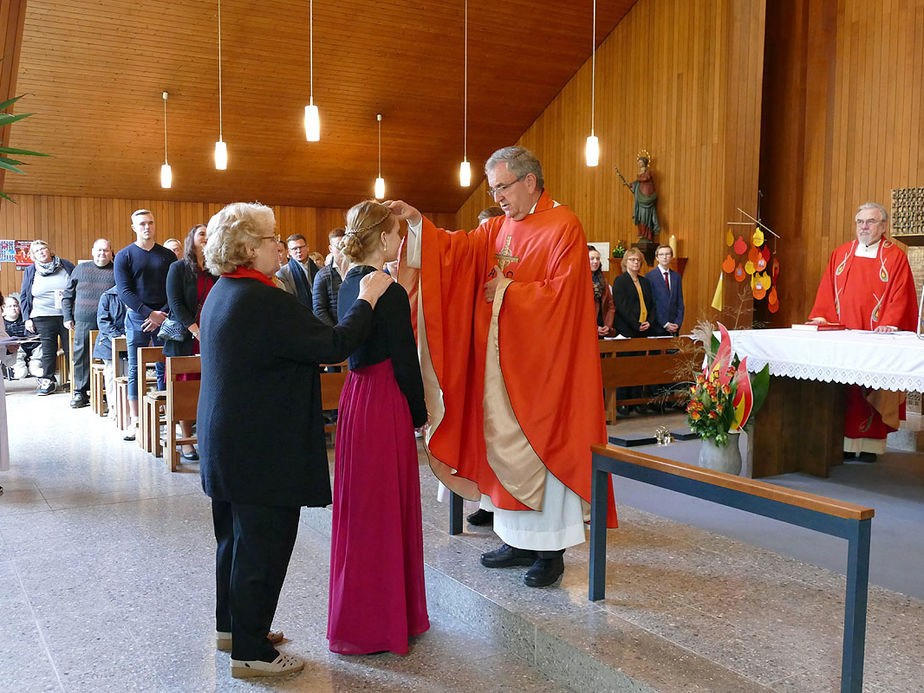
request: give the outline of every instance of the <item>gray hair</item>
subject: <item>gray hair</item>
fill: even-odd
[[[537,187],[540,191],[544,189],[544,179],[540,162],[530,150],[518,146],[511,146],[502,148],[494,152],[485,164],[485,174],[490,173],[499,163],[506,163],[509,171],[519,179],[525,178],[527,174],[533,174],[537,182]]]
[[[881,213],[883,221],[888,222],[889,218],[889,214],[887,210],[881,205],[877,203],[871,202],[866,202],[858,207],[857,211],[858,213],[865,209],[873,209],[877,210]]]
[[[36,239],[30,243],[29,252],[30,257],[32,257],[36,249],[40,247],[46,247],[50,248],[49,244],[45,241],[40,239]]]
[[[275,218],[272,209],[259,203],[239,203],[228,204],[210,219],[207,226],[208,239],[204,251],[205,266],[215,276],[235,271],[239,266],[248,266],[252,261],[251,253],[262,241],[262,237],[273,233],[275,226]]]

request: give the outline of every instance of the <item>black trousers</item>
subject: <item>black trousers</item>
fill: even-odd
[[[59,338],[67,360],[69,351],[68,336],[68,331],[65,329],[62,316],[39,316],[31,318],[34,324],[36,333],[39,337],[42,348],[42,361],[43,377],[56,381],[55,373],[56,368],[58,344]]]
[[[85,394],[89,393],[90,366],[92,346],[89,342],[89,331],[97,329],[95,318],[92,322],[82,323],[75,323],[74,336],[74,372],[72,376],[72,393],[81,392]]]
[[[300,508],[247,505],[212,500],[213,522],[217,544],[216,555],[216,630],[232,633],[232,659],[273,661],[279,654],[266,637],[271,626],[297,534]]]

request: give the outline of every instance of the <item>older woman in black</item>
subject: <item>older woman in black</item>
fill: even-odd
[[[336,328],[325,325],[291,295],[276,288],[271,279],[278,267],[273,211],[264,205],[237,203],[225,207],[209,221],[205,257],[207,269],[221,276],[209,295],[201,314],[202,382],[198,410],[202,487],[211,498],[216,539],[217,608],[216,613],[219,642],[231,640],[231,672],[234,677],[267,676],[301,670],[304,662],[294,657],[279,654],[267,637],[297,533],[300,506],[325,506],[332,502],[321,412],[318,362],[340,362],[369,335],[375,301],[394,282],[380,271],[365,278],[355,305]],[[287,440],[288,446],[280,449],[279,440]]]
[[[166,285],[170,319],[177,321],[187,329],[181,340],[165,339],[163,350],[166,356],[187,356],[199,354],[199,323],[201,309],[209,292],[218,279],[205,268],[204,249],[207,239],[207,226],[199,223],[191,229],[185,239],[183,257],[171,265],[167,275]],[[188,460],[198,460],[198,455],[193,445],[182,445],[182,457]],[[183,437],[189,437],[191,433],[191,421],[179,421]],[[177,379],[188,377],[184,374]]]
[[[648,337],[664,334],[663,330],[654,322],[655,308],[651,287],[647,280],[640,272],[643,261],[643,254],[636,248],[629,248],[622,259],[623,273],[616,277],[613,283],[613,295],[616,311],[613,326],[617,333],[625,337]],[[637,398],[642,396],[642,387],[617,388],[617,395],[619,399]],[[621,406],[617,409],[619,414],[625,416],[630,412],[627,407]],[[625,355],[633,355],[635,351]]]

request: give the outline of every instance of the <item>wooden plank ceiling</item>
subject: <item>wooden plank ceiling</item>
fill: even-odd
[[[221,7],[223,137],[229,147],[229,170],[216,172],[211,155],[219,132],[217,1],[129,0],[28,0],[17,91],[27,94],[16,110],[36,114],[14,126],[10,145],[53,154],[53,158],[31,161],[26,174],[6,178],[8,192],[74,196],[212,201],[258,199],[267,203],[321,207],[346,207],[371,194],[377,166],[376,113],[382,112],[382,170],[389,197],[403,197],[431,211],[456,211],[471,191],[459,187],[457,173],[463,146],[463,0],[314,0],[314,99],[322,111],[322,140],[307,144],[302,123],[309,82],[308,1],[224,0]],[[515,142],[591,54],[592,1],[469,0],[469,157],[477,185],[485,158],[496,148]],[[635,0],[598,0],[596,37],[598,44],[630,9]],[[174,175],[173,189],[162,192],[158,182],[164,151],[162,91],[168,90],[168,156]],[[562,137],[584,138],[588,132],[562,132]]]

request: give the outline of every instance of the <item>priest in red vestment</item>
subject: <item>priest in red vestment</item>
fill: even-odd
[[[594,307],[584,232],[576,216],[545,193],[541,164],[531,152],[518,146],[495,151],[485,167],[490,192],[505,215],[488,219],[471,232],[439,230],[413,207],[399,200],[387,203],[397,217],[408,221],[407,263],[419,269],[418,342],[430,421],[427,446],[431,467],[444,484],[464,497],[481,501],[481,508],[494,512],[494,530],[505,544],[481,557],[482,564],[490,568],[530,566],[523,582],[533,587],[552,585],[564,573],[563,549],[585,541],[585,510],[590,499],[592,445],[607,441]],[[610,487],[608,525],[615,526],[615,508]]]
[[[818,323],[840,323],[851,329],[885,332],[916,329],[917,311],[915,287],[909,263],[905,253],[884,235],[888,227],[888,212],[880,204],[866,203],[858,209],[855,220],[856,239],[840,246],[832,253],[810,314],[810,321]],[[877,454],[885,453],[887,433],[898,429],[899,418],[904,418],[904,393],[872,390],[851,384],[847,390],[844,449],[848,457],[857,457],[863,461],[875,461]]]

